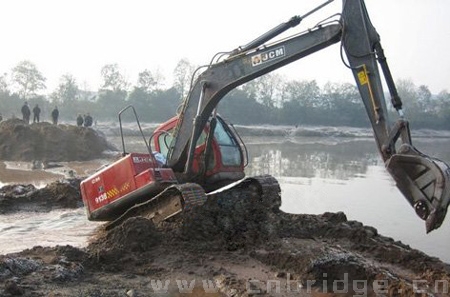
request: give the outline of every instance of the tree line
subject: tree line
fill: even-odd
[[[20,118],[20,107],[26,100],[31,107],[38,103],[43,111],[43,117],[48,116],[55,105],[59,107],[61,120],[74,122],[78,114],[90,113],[97,120],[116,121],[118,112],[127,105],[133,105],[137,111],[141,121],[158,123],[166,120],[175,115],[189,89],[195,67],[186,59],[181,59],[173,71],[173,84],[166,88],[163,83],[164,78],[157,72],[146,69],[139,73],[135,82],[131,83],[126,80],[118,64],[107,64],[100,69],[101,85],[96,91],[83,88],[71,74],[62,75],[56,89],[44,96],[43,92],[46,88],[46,78],[38,69],[35,64],[29,61],[21,61],[14,68],[0,76],[0,111],[4,119],[15,116]],[[274,72],[253,80],[231,91],[219,104],[218,112],[232,123],[246,125],[272,124],[281,125],[324,125],[364,127],[369,126],[369,121],[358,91],[355,84],[329,82],[321,88],[315,80],[289,80]],[[410,80],[397,80],[397,86],[408,119],[415,128],[450,129],[450,94],[445,90],[433,95],[426,85],[417,86]],[[396,119],[393,109],[389,108],[391,119]],[[126,121],[132,118],[124,116]]]

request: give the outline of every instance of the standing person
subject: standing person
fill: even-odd
[[[88,113],[87,114],[84,119],[84,125],[85,127],[89,127],[92,126],[93,120],[92,116]]]
[[[28,125],[29,123],[31,112],[27,102],[25,102],[21,109],[21,110],[23,117],[23,119]]]
[[[33,113],[34,117],[33,119],[33,123],[40,122],[40,114],[41,110],[38,105],[37,103],[36,105],[33,109]]]
[[[59,113],[59,111],[56,105],[51,114],[54,126],[55,125],[57,125],[58,121]]]
[[[84,121],[83,116],[82,118],[81,114],[78,114],[77,121],[77,126],[82,126]]]

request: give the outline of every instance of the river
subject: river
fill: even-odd
[[[343,211],[349,220],[355,220],[374,227],[383,235],[388,236],[450,263],[450,220],[448,216],[440,228],[426,234],[424,221],[418,218],[413,209],[395,185],[394,181],[385,169],[373,139],[340,139],[300,138],[282,142],[248,144],[253,163],[247,169],[249,174],[269,173],[276,177],[280,183],[282,191],[282,210],[291,213],[301,213],[320,214],[328,211],[332,212]],[[420,150],[447,162],[450,161],[450,139],[426,139],[415,140],[414,145]]]
[[[450,243],[450,221],[448,217],[439,229],[426,234],[424,222],[416,216],[415,212],[396,187],[392,179],[385,169],[372,137],[347,137],[322,136],[312,137],[285,135],[268,137],[243,137],[248,149],[250,162],[246,169],[247,175],[270,174],[279,180],[282,191],[282,210],[291,213],[301,213],[320,214],[326,212],[343,211],[349,220],[356,220],[376,228],[380,234],[399,240],[430,255],[435,256],[450,264],[450,254],[448,250]],[[0,254],[18,251],[37,245],[46,245],[50,246],[69,244],[76,246],[86,246],[88,238],[99,224],[87,221],[83,209],[54,211],[49,213],[23,213],[0,216]],[[448,162],[450,161],[450,137],[425,137],[416,139],[414,144],[419,150]],[[141,142],[137,137],[127,141],[129,151],[133,150],[133,144]],[[116,145],[120,143],[116,137],[111,139]],[[47,176],[46,181],[52,181]]]

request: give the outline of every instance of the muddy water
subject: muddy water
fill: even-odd
[[[312,213],[317,214],[329,211],[344,211],[349,219],[357,220],[377,228],[381,234],[394,238],[450,263],[450,255],[447,250],[450,245],[450,221],[448,217],[442,227],[426,235],[424,223],[416,215],[385,170],[372,139],[315,138],[307,137],[265,139],[260,137],[253,137],[245,140],[249,152],[250,164],[246,170],[248,175],[271,174],[279,180],[282,190],[282,211],[293,213]],[[83,208],[77,210],[59,211],[42,214],[32,213],[22,213],[0,217],[0,254],[18,251],[37,245],[51,246],[66,244],[77,246],[85,246],[88,238],[99,224],[87,221]],[[42,185],[49,181],[56,180],[73,170],[80,175],[89,174],[105,164],[107,160],[64,164],[64,167],[50,170],[28,170],[23,163],[18,168],[11,165],[0,167],[0,183],[31,183]],[[450,139],[422,139],[415,142],[416,147],[446,161],[450,161]],[[133,147],[133,142],[128,142],[128,152],[142,149]],[[141,145],[138,139],[135,144]],[[10,179],[4,180],[5,175]]]
[[[84,246],[87,238],[91,235],[94,228],[100,224],[87,221],[85,216],[84,209],[80,208],[75,210],[60,210],[47,213],[20,213],[5,215],[1,216],[0,225],[0,254],[19,251],[38,245],[45,246],[67,245],[78,246]]]

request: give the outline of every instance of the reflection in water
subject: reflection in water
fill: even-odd
[[[294,142],[290,141],[277,144],[258,144],[248,145],[249,155],[250,160],[249,165],[246,169],[246,174],[251,175],[269,174],[277,176],[320,178],[347,180],[361,174],[366,173],[368,165],[376,165],[382,162],[374,149],[374,145],[369,141],[359,140],[334,142],[333,144],[316,142],[312,144],[310,139],[305,139],[305,144],[301,143],[299,138],[298,142]]]
[[[261,142],[248,145],[250,163],[246,170],[247,175],[271,174],[278,179],[282,190],[282,210],[286,212],[319,214],[329,211],[334,212],[343,211],[350,220],[356,220],[377,228],[382,235],[392,237],[427,253],[438,257],[442,260],[450,263],[448,248],[450,244],[450,221],[448,217],[439,229],[426,235],[424,222],[417,217],[413,209],[397,188],[393,180],[384,167],[383,162],[373,139],[355,139],[332,141],[320,139],[300,138],[291,141],[265,143]],[[421,139],[415,141],[414,145],[423,152],[447,162],[450,160],[450,139]]]

